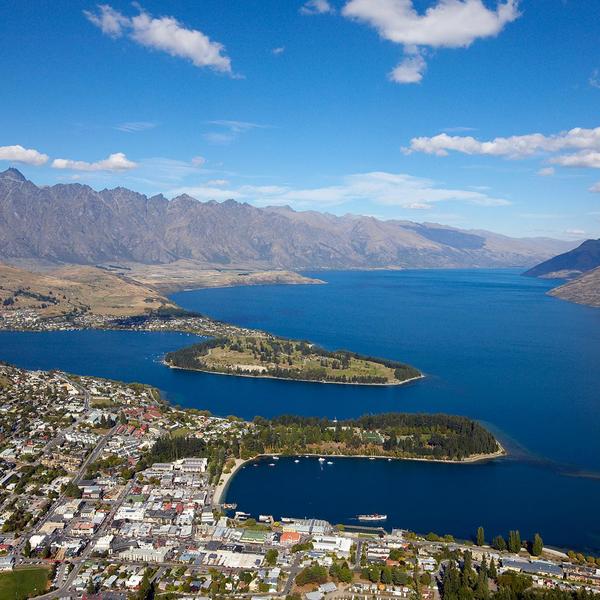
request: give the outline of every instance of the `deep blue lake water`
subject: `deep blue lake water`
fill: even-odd
[[[291,413],[345,417],[394,410],[457,413],[480,419],[496,432],[511,451],[511,458],[480,465],[439,465],[403,462],[340,460],[323,472],[316,463],[304,465],[281,460],[276,467],[246,467],[233,481],[227,497],[246,510],[283,516],[317,515],[338,522],[364,511],[386,512],[390,517],[386,525],[467,536],[480,524],[493,534],[517,527],[526,535],[538,529],[549,543],[600,551],[600,478],[600,422],[600,310],[570,304],[544,295],[554,283],[521,277],[516,271],[471,271],[337,272],[313,274],[329,282],[322,286],[260,286],[183,292],[172,296],[180,305],[237,324],[265,329],[284,336],[308,339],[330,348],[343,348],[409,362],[427,373],[427,380],[400,387],[353,387],[238,378],[170,370],[158,362],[164,352],[194,342],[191,335],[132,332],[0,333],[0,358],[28,368],[53,368],[157,385],[172,402],[245,417]]]

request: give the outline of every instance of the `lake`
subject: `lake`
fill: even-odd
[[[328,285],[243,287],[182,292],[172,298],[182,306],[227,321],[325,345],[409,362],[427,373],[427,379],[400,387],[356,387],[230,377],[170,370],[159,362],[165,352],[193,342],[194,336],[170,333],[100,332],[0,333],[0,358],[28,368],[52,368],[153,384],[175,403],[246,417],[292,413],[343,418],[370,412],[399,411],[448,412],[480,419],[498,435],[511,451],[511,458],[480,465],[439,465],[403,462],[339,460],[326,471],[281,460],[276,469],[262,466],[243,469],[233,480],[226,499],[239,502],[241,509],[287,516],[315,515],[339,522],[362,512],[388,512],[388,525],[467,536],[482,524],[492,534],[519,527],[525,535],[539,529],[547,542],[600,552],[600,479],[600,404],[600,310],[570,304],[545,295],[554,282],[525,278],[510,270],[427,271],[306,273],[326,280]]]

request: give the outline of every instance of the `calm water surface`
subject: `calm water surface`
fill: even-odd
[[[268,286],[183,292],[172,297],[181,305],[236,324],[261,328],[285,336],[308,339],[330,348],[341,348],[410,362],[429,376],[423,381],[401,387],[379,388],[311,384],[230,377],[170,370],[158,362],[165,352],[193,342],[195,337],[169,333],[110,332],[0,333],[0,358],[28,368],[53,368],[157,385],[172,402],[245,417],[293,413],[344,418],[369,412],[398,411],[441,411],[466,415],[485,421],[511,449],[511,458],[476,466],[453,466],[403,462],[340,460],[322,472],[317,464],[278,461],[277,467],[247,467],[234,479],[227,496],[247,510],[281,516],[318,515],[336,522],[367,511],[387,512],[389,525],[468,535],[481,523],[492,533],[518,527],[527,534],[538,529],[548,542],[600,551],[600,448],[600,310],[569,304],[544,295],[553,283],[521,277],[515,271],[472,271],[336,272],[313,274],[329,282],[322,286]]]

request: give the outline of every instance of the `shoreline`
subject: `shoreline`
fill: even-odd
[[[222,504],[229,486],[234,477],[243,466],[254,461],[267,459],[271,457],[301,458],[305,457],[316,458],[322,457],[331,459],[336,458],[348,459],[346,458],[374,460],[407,461],[463,465],[472,465],[478,463],[485,462],[508,456],[508,452],[506,450],[498,440],[495,440],[499,448],[495,453],[473,455],[467,458],[461,460],[451,459],[437,459],[421,457],[398,457],[382,455],[350,455],[346,454],[308,453],[289,454],[275,453],[269,453],[256,455],[247,459],[235,459],[236,463],[230,472],[223,475],[213,494],[213,505],[218,505]]]
[[[248,378],[255,379],[266,379],[295,382],[337,385],[370,386],[389,387],[399,386],[426,378],[426,375],[422,374],[416,377],[410,378],[402,381],[385,383],[371,383],[349,382],[343,382],[316,380],[287,378],[267,375],[255,375],[239,373],[228,373],[204,369],[180,367],[171,364],[164,360],[160,362],[168,368],[194,372],[199,372],[216,375]]]

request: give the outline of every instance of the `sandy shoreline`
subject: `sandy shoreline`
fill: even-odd
[[[296,379],[264,375],[255,375],[239,373],[227,373],[197,368],[186,368],[173,365],[162,359],[162,364],[172,369],[176,369],[225,376],[240,377],[256,379],[267,379],[306,383],[311,383],[337,385],[370,386],[388,387],[404,385],[413,381],[417,381],[426,378],[424,374],[398,382],[382,383],[341,382],[316,380]]]
[[[508,455],[508,453],[499,441],[496,440],[499,448],[496,452],[487,454],[475,455],[469,457],[462,460],[448,459],[437,459],[421,457],[397,457],[382,455],[358,455],[336,454],[312,453],[286,454],[276,453],[262,454],[246,459],[235,459],[235,465],[229,473],[223,474],[219,483],[215,489],[213,496],[213,504],[221,504],[225,496],[228,487],[236,473],[246,464],[257,460],[266,459],[270,457],[296,457],[300,458],[305,457],[317,458],[322,457],[327,459],[342,458],[350,458],[399,461],[409,461],[464,465],[469,465],[497,459]]]

